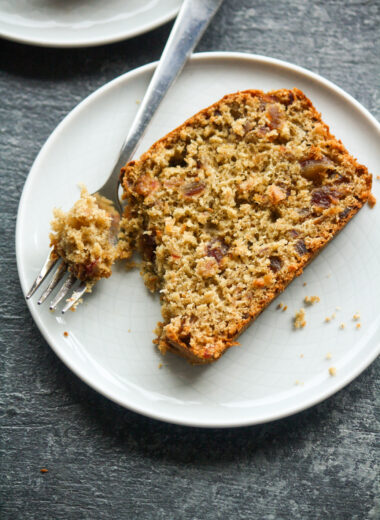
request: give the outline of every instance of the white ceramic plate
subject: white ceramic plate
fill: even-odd
[[[177,14],[183,0],[29,0],[0,0],[0,36],[19,42],[42,46],[63,47],[74,47],[89,46],[105,44],[129,38],[148,31],[167,22]]]
[[[364,207],[339,235],[241,337],[241,347],[230,349],[216,364],[196,368],[174,355],[161,356],[152,344],[156,322],[161,318],[159,300],[147,292],[137,271],[126,272],[120,265],[109,280],[101,281],[75,313],[62,316],[50,313],[47,306],[37,307],[35,296],[28,304],[34,320],[50,345],[68,367],[96,390],[125,407],[158,419],[188,425],[220,427],[253,424],[277,419],[307,408],[333,394],[361,373],[379,353],[380,321],[378,306],[380,295],[380,217],[378,208]],[[78,197],[77,183],[84,182],[92,192],[98,189],[109,172],[150,79],[155,64],[149,64],[116,79],[95,92],[70,113],[52,134],[37,157],[25,185],[20,204],[17,225],[17,260],[22,287],[25,293],[38,272],[47,253],[49,227],[53,206],[69,209]],[[198,110],[209,105],[227,93],[250,88],[266,90],[297,86],[311,98],[336,136],[340,137],[351,152],[376,175],[380,162],[379,125],[367,111],[346,93],[321,77],[298,67],[273,59],[251,55],[224,53],[207,53],[194,56],[163,103],[152,123],[137,154]],[[292,317],[308,294],[320,296],[320,302],[307,309],[307,326],[302,330],[292,330]],[[357,329],[352,317],[356,312],[360,313],[361,328]],[[285,312],[275,309],[280,299],[289,307]],[[374,194],[379,195],[379,181],[374,179]],[[336,317],[329,324],[323,320],[335,313]],[[336,367],[336,376],[329,375],[329,367]]]

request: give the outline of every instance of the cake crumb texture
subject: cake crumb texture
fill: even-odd
[[[156,343],[163,354],[169,350],[185,357],[193,363],[208,363],[216,360],[230,347],[237,344],[236,338],[295,277],[368,200],[371,187],[371,175],[346,150],[340,141],[334,138],[311,103],[299,89],[265,92],[254,90],[231,94],[197,114],[156,143],[138,161],[132,161],[123,168],[121,177],[127,206],[121,226],[120,243],[126,257],[134,249],[139,250],[143,258],[141,272],[148,289],[160,292],[163,322],[158,328]]]
[[[68,266],[69,271],[81,280],[87,282],[87,290],[90,291],[94,283],[100,279],[109,277],[112,272],[112,266],[118,254],[114,238],[118,230],[120,216],[108,199],[97,195],[90,195],[82,184],[80,198],[68,212],[58,209],[54,209],[54,218],[51,224],[52,231],[50,237],[53,254],[60,256]]]

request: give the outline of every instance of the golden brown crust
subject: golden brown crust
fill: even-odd
[[[265,92],[251,90],[230,94],[192,117],[157,142],[137,161],[130,162],[122,169],[122,180],[130,214],[125,224],[128,245],[139,249],[145,258],[143,273],[145,282],[151,290],[161,289],[165,323],[161,328],[157,342],[161,352],[172,351],[185,357],[192,363],[200,364],[215,361],[230,347],[237,344],[236,338],[295,277],[300,275],[305,267],[345,225],[370,197],[372,176],[347,151],[341,142],[334,137],[308,98],[299,89]],[[251,238],[247,247],[247,232],[238,223],[252,219],[251,227],[258,226],[258,238]],[[247,287],[240,287],[237,297],[233,290],[243,272]],[[268,223],[268,245],[260,236],[263,232],[260,219]],[[215,320],[206,325],[208,305]],[[179,298],[178,306],[169,299],[174,296]],[[187,291],[194,291],[193,302]],[[182,282],[186,275],[192,283]],[[229,318],[223,321],[224,310]],[[173,289],[181,286],[173,296]],[[233,305],[240,308],[234,313]]]

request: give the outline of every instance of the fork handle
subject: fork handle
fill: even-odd
[[[121,167],[131,159],[147,127],[169,88],[180,73],[191,53],[203,34],[213,16],[221,4],[223,0],[184,0],[183,4],[177,17],[157,67],[124,143],[112,173],[102,191],[104,194],[104,188],[108,187],[114,190],[118,188],[118,183]]]

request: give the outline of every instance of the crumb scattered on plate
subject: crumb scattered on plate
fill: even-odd
[[[304,299],[305,304],[309,305],[313,305],[315,303],[320,302],[320,298],[317,296],[306,296]]]
[[[336,368],[334,367],[330,367],[329,369],[329,373],[331,376],[335,376],[336,374]]]
[[[63,332],[64,337],[68,337],[69,335],[70,334],[66,331]]]
[[[329,351],[326,355],[326,359],[328,360],[332,359],[332,355]]]
[[[358,312],[353,315],[353,319],[354,321],[358,321],[360,319],[360,315]]]
[[[306,324],[305,317],[305,310],[302,308],[295,314],[294,319],[294,326],[296,329],[303,328],[304,328]]]
[[[345,324],[343,323],[340,324],[340,329],[344,329],[345,328]]]
[[[332,315],[325,318],[325,322],[329,322],[334,319],[336,318],[336,314],[334,312]]]
[[[370,208],[373,208],[374,207],[376,203],[376,199],[372,193],[370,193],[368,199],[368,204]]]
[[[357,330],[358,329],[361,327],[361,323],[357,323],[356,326]]]

